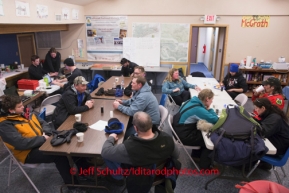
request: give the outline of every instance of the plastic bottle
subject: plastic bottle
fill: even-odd
[[[121,83],[121,89],[124,89],[124,80],[122,80]]]
[[[43,76],[45,77],[43,78],[45,83],[46,83],[47,88],[49,86],[48,77],[47,76]]]

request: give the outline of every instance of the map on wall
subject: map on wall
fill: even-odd
[[[169,23],[165,24],[153,23],[133,23],[133,37],[160,37],[160,58],[161,62],[188,62],[188,55],[189,35],[189,24],[183,24]]]

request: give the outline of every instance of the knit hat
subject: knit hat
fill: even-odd
[[[74,63],[72,59],[71,58],[67,58],[64,60],[64,64],[68,66],[74,66]]]
[[[73,125],[73,128],[77,130],[79,132],[85,132],[86,131],[88,127],[88,123],[75,122]]]
[[[274,77],[269,77],[269,78],[261,83],[264,85],[268,85],[276,87],[281,87],[281,83],[280,80]]]
[[[111,118],[110,120],[109,118],[108,124],[109,125],[105,127],[105,132],[110,134],[113,133],[119,134],[119,133],[123,132],[124,128],[123,122],[122,124],[117,118]]]
[[[230,67],[230,72],[235,72],[233,73],[238,72],[239,66],[236,64],[231,64]]]
[[[87,82],[83,76],[77,76],[74,80],[74,85],[80,85],[78,84],[85,85],[89,83],[90,82]]]

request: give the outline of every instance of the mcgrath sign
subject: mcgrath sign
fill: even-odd
[[[204,24],[215,24],[216,22],[216,20],[217,16],[215,15],[205,15],[204,18]]]
[[[251,28],[256,27],[261,28],[265,28],[269,26],[270,16],[261,15],[263,16],[256,15],[252,15],[254,16],[243,16],[242,19],[241,23],[241,27],[246,28]]]

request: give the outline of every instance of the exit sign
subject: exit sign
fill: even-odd
[[[204,24],[215,24],[216,22],[216,20],[217,16],[215,15],[205,15],[204,18]]]

